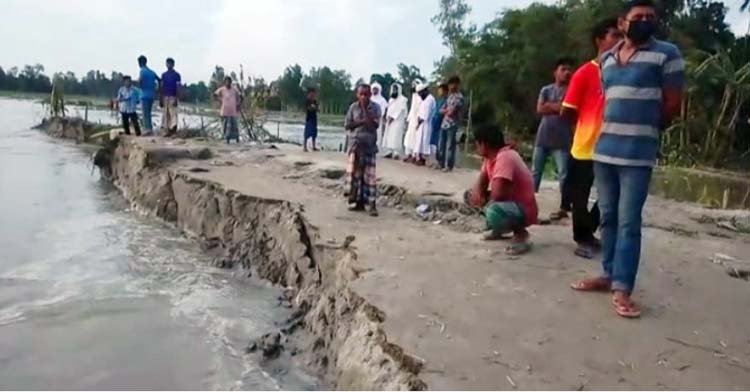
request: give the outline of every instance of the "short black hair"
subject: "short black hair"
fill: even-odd
[[[140,55],[138,58],[138,63],[141,65],[146,65],[147,63],[147,59],[145,55]]]
[[[622,16],[627,15],[633,8],[638,7],[650,7],[655,9],[657,8],[656,3],[652,0],[628,0],[625,4],[622,10]]]
[[[618,22],[616,18],[608,18],[603,20],[602,20],[595,24],[591,31],[591,42],[595,47],[597,40],[604,39],[608,33],[610,29],[618,29]]]
[[[232,80],[231,76],[225,76],[224,79],[224,81],[228,81],[226,80],[232,81]]]
[[[441,82],[438,86],[439,89],[447,90],[448,88],[448,83]]]
[[[573,59],[569,57],[561,57],[560,59],[559,57],[555,64],[555,69],[560,68],[558,67],[566,65],[571,67],[575,64],[574,63]]]
[[[317,92],[316,88],[314,87],[308,87],[307,89],[307,93]]]
[[[488,122],[479,124],[474,132],[474,138],[475,142],[483,144],[491,148],[501,148],[505,146],[504,134],[496,122]]]
[[[370,89],[371,88],[370,84],[366,83],[362,83],[358,85],[356,90],[358,91],[359,89],[364,88]]]
[[[448,84],[460,84],[461,82],[460,77],[456,75],[454,75],[448,79]]]
[[[173,58],[169,57],[166,60],[167,64],[168,63],[174,64],[175,62]]]
[[[131,76],[127,75],[123,75],[122,80],[124,81],[128,80],[132,80]]]

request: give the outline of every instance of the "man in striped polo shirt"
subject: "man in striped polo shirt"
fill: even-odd
[[[660,132],[679,112],[685,76],[683,58],[675,45],[652,38],[657,29],[657,12],[653,0],[631,0],[626,5],[617,23],[627,38],[601,56],[600,61],[605,102],[604,121],[593,155],[595,179],[601,213],[602,248],[604,274],[600,277],[576,283],[572,288],[584,291],[613,291],[612,303],[618,315],[625,317],[640,317],[640,310],[630,297],[634,288],[640,257],[641,241],[642,210],[646,200],[653,167],[656,163]]]

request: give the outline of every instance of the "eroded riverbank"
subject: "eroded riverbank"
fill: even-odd
[[[266,282],[210,265],[211,255],[169,224],[134,213],[119,191],[93,171],[90,162],[91,149],[53,139],[30,128],[37,123],[32,103],[0,99],[0,308],[0,388],[5,389],[280,389],[319,389],[319,381],[284,358],[271,364],[244,352],[249,339],[264,334],[292,312],[276,305],[280,290]]]
[[[112,157],[114,182],[142,209],[170,221],[214,250],[219,265],[252,273],[290,289],[286,293],[299,314],[287,327],[298,326],[308,331],[297,344],[307,363],[328,376],[337,387],[465,389],[694,388],[746,389],[750,384],[750,342],[745,332],[750,326],[750,316],[740,311],[750,305],[750,284],[727,274],[727,263],[742,269],[750,244],[746,235],[717,227],[716,221],[742,213],[707,210],[691,205],[650,198],[645,212],[644,259],[637,297],[644,305],[644,319],[632,323],[613,316],[607,296],[582,296],[569,290],[568,283],[598,269],[597,264],[573,257],[569,226],[542,226],[533,228],[534,252],[519,259],[503,255],[503,244],[482,243],[473,232],[481,226],[471,213],[457,210],[462,192],[473,180],[473,172],[461,170],[446,175],[389,161],[378,162],[382,188],[388,194],[378,219],[347,212],[340,196],[343,158],[335,153],[306,154],[285,145],[277,149],[177,140],[124,138]],[[540,204],[549,211],[555,204],[555,191],[548,183],[540,196]],[[440,214],[420,216],[412,211],[418,201],[429,201]]]

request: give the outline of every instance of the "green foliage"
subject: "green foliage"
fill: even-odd
[[[281,105],[282,106],[295,109],[300,109],[303,107],[305,99],[305,86],[301,85],[305,76],[300,64],[294,64],[286,68],[283,73],[276,82],[277,95],[278,95]]]
[[[474,92],[474,107],[490,114],[517,138],[529,140],[534,136],[538,119],[535,113],[536,99],[541,87],[553,81],[553,66],[560,56],[573,57],[580,65],[593,57],[595,52],[590,36],[590,27],[604,18],[617,16],[625,0],[565,0],[550,4],[534,3],[524,9],[506,9],[481,28],[465,25],[469,8],[462,0],[439,0],[440,11],[432,20],[443,35],[444,43],[451,52],[436,64],[436,78],[445,78],[457,73],[462,76],[464,90]],[[662,0],[659,4],[663,22],[659,36],[678,44],[688,62],[688,89],[683,107],[683,115],[664,137],[663,155],[670,162],[693,164],[699,162],[722,166],[728,157],[737,156],[750,149],[747,120],[749,113],[743,66],[750,61],[750,37],[735,38],[725,21],[726,7],[722,2],[710,0]],[[710,62],[702,73],[697,73],[698,68],[705,60]]]

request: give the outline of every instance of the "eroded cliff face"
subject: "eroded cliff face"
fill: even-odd
[[[291,336],[296,329],[305,329],[309,338],[299,339],[302,358],[339,389],[371,389],[418,390],[425,389],[427,385],[417,376],[423,364],[418,358],[405,354],[401,348],[389,342],[381,326],[386,314],[365,301],[349,284],[358,277],[357,255],[346,243],[336,246],[320,244],[318,231],[306,221],[302,206],[287,201],[256,197],[226,189],[220,184],[197,178],[170,168],[170,160],[211,156],[204,151],[184,151],[185,156],[176,156],[171,152],[145,148],[129,137],[111,145],[104,168],[124,195],[140,210],[176,225],[188,235],[202,242],[217,252],[216,265],[227,268],[241,268],[256,276],[284,287],[287,298],[296,311],[281,332]]]

